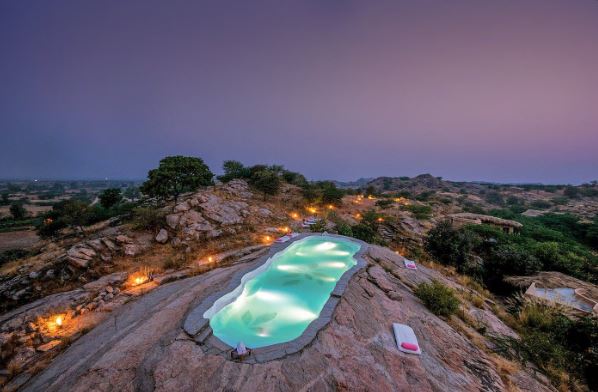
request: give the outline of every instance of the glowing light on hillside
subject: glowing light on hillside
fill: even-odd
[[[360,213],[356,213],[355,216],[356,219],[361,219],[361,217],[362,217]]]
[[[213,256],[208,256],[207,260],[209,261],[207,262],[213,262],[214,260]]]
[[[134,278],[134,283],[135,285],[139,285],[145,282],[145,278],[143,277],[138,277]]]
[[[327,207],[328,209],[333,210],[334,208],[335,207],[331,204],[330,203]]]
[[[61,315],[57,315],[54,321],[56,325],[56,326],[60,327],[62,326],[64,321],[64,317]]]
[[[293,212],[290,214],[291,218],[295,219],[299,219],[300,216],[299,215],[297,212]]]
[[[290,228],[287,226],[282,227],[278,228],[279,231],[284,233],[288,233],[290,232]]]
[[[307,207],[307,211],[308,211],[313,214],[317,213],[317,209],[314,207]]]
[[[267,235],[263,237],[263,241],[264,243],[268,243],[272,242],[272,237],[269,235]]]
[[[377,217],[377,222],[383,222],[384,220],[384,218],[380,217],[378,219]]]
[[[376,199],[375,198],[374,196],[370,195],[368,195],[367,199],[372,200]]]

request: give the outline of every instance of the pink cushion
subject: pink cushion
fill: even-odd
[[[401,347],[408,350],[414,351],[418,351],[418,346],[415,344],[410,343],[406,342],[402,342],[404,343],[401,343]]]

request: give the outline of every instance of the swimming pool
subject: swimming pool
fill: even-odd
[[[588,303],[578,296],[576,294],[574,288],[556,288],[552,289],[542,288],[535,288],[535,295],[545,298],[552,301],[576,308],[591,313],[593,310],[593,305]]]
[[[298,240],[274,255],[258,268],[244,275],[239,286],[219,299],[202,316],[208,319],[214,335],[224,342],[233,347],[241,340],[247,347],[257,348],[290,341],[300,336],[311,322],[318,317],[340,277],[357,263],[354,256],[359,250],[361,245],[348,239],[328,236],[315,235]]]

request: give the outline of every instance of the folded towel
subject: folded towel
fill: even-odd
[[[417,268],[415,262],[411,260],[405,259],[404,258],[404,263],[406,268],[416,270]]]
[[[412,328],[406,325],[397,323],[393,323],[393,329],[397,344],[398,349],[403,352],[417,355],[421,354],[421,350],[414,332]]]

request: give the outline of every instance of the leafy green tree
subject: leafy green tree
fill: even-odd
[[[16,202],[11,204],[10,208],[10,212],[14,220],[20,220],[26,217],[27,212],[26,210],[21,203]]]
[[[264,170],[256,171],[251,177],[250,182],[256,189],[263,193],[265,199],[267,195],[274,195],[278,193],[280,189],[281,183],[279,176],[274,172],[270,170],[266,169]]]
[[[333,182],[327,181],[322,186],[322,203],[329,204],[338,205],[342,204],[342,200],[344,193],[340,188],[339,190]]]
[[[123,192],[123,196],[131,200],[134,200],[139,198],[140,196],[140,192],[138,187],[134,186],[130,186],[126,188],[127,189]]]
[[[497,191],[491,191],[489,192],[488,192],[485,198],[488,203],[498,205],[503,205],[504,201],[502,195]]]
[[[115,205],[119,203],[122,199],[121,189],[117,188],[108,188],[99,195],[100,203],[104,208],[110,208]]]
[[[306,200],[307,201],[311,203],[316,201],[319,195],[315,185],[310,183],[306,183],[302,188],[302,195]]]
[[[249,178],[250,174],[249,168],[244,167],[244,166],[241,162],[233,160],[224,161],[223,166],[224,174],[218,177],[219,180],[225,183],[237,178]]]
[[[374,196],[377,194],[376,189],[373,185],[369,185],[368,188],[367,186],[364,193],[366,197],[369,196]]]
[[[302,187],[306,186],[308,183],[307,179],[303,175],[299,173],[286,170],[285,169],[282,173],[282,177],[287,183],[296,185]]]
[[[173,197],[176,203],[180,194],[186,192],[194,191],[201,186],[207,186],[212,184],[213,174],[201,158],[178,156],[170,156],[161,160],[158,168],[148,171],[148,179],[140,188],[141,192],[149,196],[164,199]]]
[[[86,203],[81,201],[72,199],[66,201],[61,205],[59,207],[58,211],[59,211],[61,220],[68,226],[73,227],[77,227],[81,229],[87,223],[87,219],[88,207]]]
[[[578,198],[580,193],[578,188],[573,186],[567,186],[564,190],[563,192],[564,196],[565,196],[569,198],[574,199]]]
[[[4,205],[8,205],[10,201],[9,198],[10,194],[7,192],[3,192],[1,196],[0,204]]]

